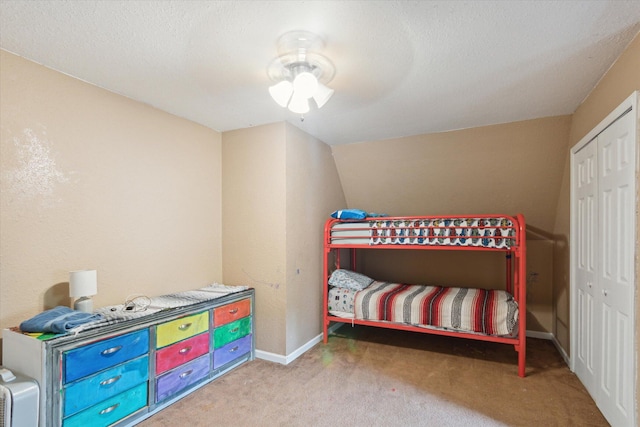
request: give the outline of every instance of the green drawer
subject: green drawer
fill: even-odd
[[[245,336],[251,333],[251,317],[246,317],[222,326],[214,330],[214,349],[217,349],[235,340]]]

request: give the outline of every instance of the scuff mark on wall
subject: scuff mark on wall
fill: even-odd
[[[44,207],[51,207],[61,202],[56,197],[55,185],[69,181],[64,173],[60,171],[52,154],[52,143],[48,138],[45,126],[38,125],[39,129],[24,128],[21,135],[14,136],[10,139],[14,144],[17,167],[4,173],[4,178],[7,182],[9,190],[24,201],[29,201],[37,198]]]
[[[280,285],[280,283],[274,283],[260,280],[256,279],[246,272],[243,267],[242,271],[252,282],[265,285],[275,289],[279,289]]]

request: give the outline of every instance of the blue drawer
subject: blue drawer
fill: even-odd
[[[123,335],[118,336],[102,341],[65,352],[63,356],[63,371],[64,383],[68,383],[78,379],[116,365],[147,353],[149,348],[149,338],[148,329],[142,330]]]
[[[251,351],[252,343],[252,335],[248,335],[232,342],[214,351],[213,360],[213,368],[216,369],[233,360]]]
[[[70,384],[65,387],[63,401],[63,416],[67,417],[109,398],[114,396],[148,380],[149,366],[149,357],[146,355]]]
[[[159,402],[173,395],[204,378],[207,376],[210,370],[210,360],[209,353],[192,361],[178,367],[158,377],[156,385],[156,402]]]
[[[129,390],[102,402],[72,416],[63,420],[62,427],[106,427],[135,412],[147,405],[147,383],[143,383]]]

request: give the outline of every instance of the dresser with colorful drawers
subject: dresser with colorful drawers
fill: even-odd
[[[126,426],[135,424],[225,373],[254,358],[254,289],[248,289],[219,298],[175,309],[163,311],[144,317],[44,341],[10,330],[3,330],[3,363],[37,380],[41,388],[40,427],[59,426],[69,427],[84,426]]]

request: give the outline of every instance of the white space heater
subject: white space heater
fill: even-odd
[[[38,425],[39,393],[39,387],[35,380],[13,372],[8,369],[0,367],[0,427],[33,427]]]

